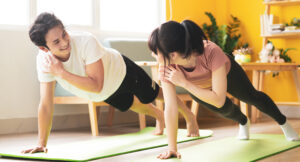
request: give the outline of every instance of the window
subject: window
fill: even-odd
[[[66,25],[71,25],[88,26],[92,26],[92,18],[93,14],[92,0],[37,0],[37,14],[39,14],[43,12],[49,12],[53,13]]]
[[[27,28],[36,18],[40,13],[45,12],[53,13],[70,29],[88,31],[94,33],[101,33],[103,37],[116,36],[126,36],[143,37],[147,35],[162,22],[164,21],[164,16],[165,0],[0,0],[0,27],[8,25],[9,29],[13,25],[21,25],[22,29]]]
[[[7,25],[28,25],[29,23],[29,0],[0,0],[0,24]]]
[[[100,0],[99,6],[100,14],[99,21],[100,25],[100,29],[106,31],[129,32],[144,32],[148,33],[152,31],[156,27],[160,24],[161,11],[161,7],[160,3],[162,3],[161,0]]]

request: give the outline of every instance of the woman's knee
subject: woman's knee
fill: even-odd
[[[232,115],[234,112],[235,114],[235,109],[239,109],[239,107],[232,102],[229,98],[226,98],[224,105],[222,107],[218,108],[220,113],[221,114],[226,117],[228,117]]]
[[[164,101],[163,92],[161,87],[160,86],[158,94],[156,98],[157,99],[155,100]]]

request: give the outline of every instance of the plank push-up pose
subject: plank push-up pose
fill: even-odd
[[[226,97],[226,92],[242,101],[255,106],[261,111],[265,113],[275,120],[280,126],[284,133],[286,139],[290,141],[299,140],[298,134],[292,128],[287,121],[285,116],[280,112],[278,108],[269,96],[262,92],[255,89],[252,85],[244,71],[235,61],[231,56],[225,54],[217,45],[212,42],[208,41],[201,28],[196,24],[188,19],[180,23],[173,21],[169,21],[163,24],[152,32],[148,42],[149,48],[153,51],[152,55],[156,57],[160,65],[159,70],[159,77],[162,82],[162,86],[165,104],[165,121],[168,138],[169,150],[159,155],[158,158],[165,159],[174,156],[180,158],[180,154],[177,152],[176,137],[178,125],[177,122],[177,107],[175,86],[179,86],[184,88],[189,92],[193,99],[203,106],[226,117],[239,123],[239,127],[238,138],[245,140],[249,139],[249,129],[250,123],[246,116],[241,112],[239,107],[232,103],[230,99]]]

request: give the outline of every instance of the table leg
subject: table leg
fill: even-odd
[[[293,78],[295,83],[296,89],[298,96],[298,102],[300,102],[300,86],[299,77],[297,69],[292,71],[293,75]]]
[[[263,85],[264,81],[265,71],[260,71],[259,76],[259,78],[258,89],[256,90],[263,91]],[[256,117],[257,119],[261,118],[261,114],[262,115],[260,111],[256,110]]]
[[[253,70],[253,74],[252,79],[253,85],[255,89],[259,90],[259,86],[260,78],[261,75],[259,74],[262,72],[255,70]],[[254,124],[256,122],[257,118],[257,112],[258,112],[256,107],[254,106],[250,106],[252,107],[251,110],[251,120]]]
[[[249,117],[249,107],[250,109],[249,105],[241,101],[240,100],[240,105],[242,113],[248,117]]]

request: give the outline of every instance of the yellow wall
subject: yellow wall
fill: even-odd
[[[259,16],[264,13],[265,7],[262,0],[240,1],[242,0],[197,0],[172,0],[172,20],[181,21],[185,19],[191,19],[201,25],[205,22],[209,23],[209,19],[204,14],[205,11],[212,12],[216,18],[218,25],[228,23],[231,14],[238,17],[241,21],[241,26],[242,40],[248,42],[254,51],[254,59],[258,59],[258,54],[262,47],[262,39],[260,36],[260,21]],[[289,72],[281,72],[278,77],[273,78],[271,74],[265,75],[264,90],[270,97],[276,101],[297,101],[297,96],[291,73]],[[277,23],[289,22],[294,17],[300,18],[300,5],[298,6],[291,6],[271,7],[271,11],[274,15]],[[300,38],[296,39],[283,39],[277,40],[278,39],[271,40],[277,48],[297,48],[297,51],[290,51],[289,54],[294,62],[300,62]],[[166,15],[168,20],[170,17],[169,0],[167,0],[167,11]]]

